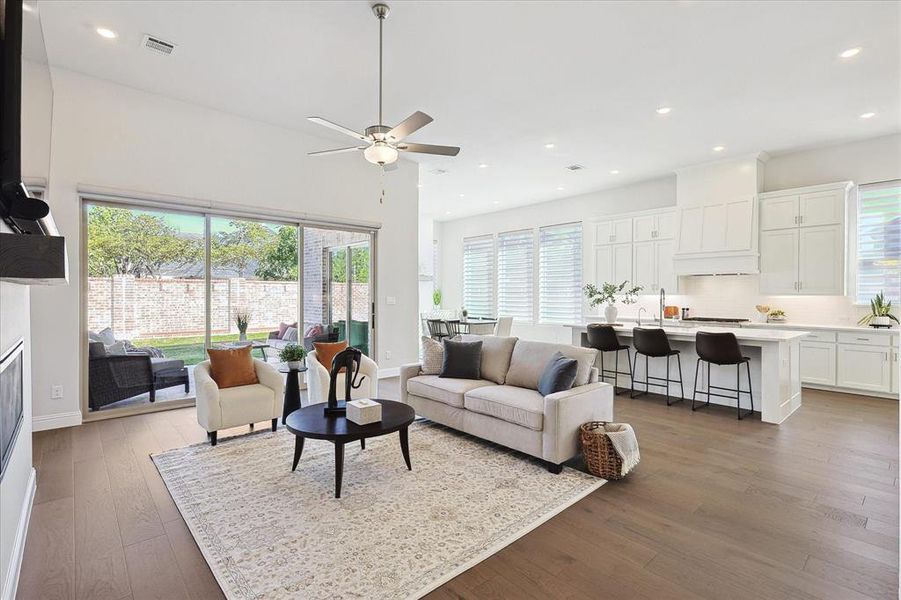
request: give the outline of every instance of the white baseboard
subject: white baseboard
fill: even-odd
[[[400,367],[391,368],[379,369],[379,379],[381,379],[399,376]]]
[[[21,509],[10,561],[3,588],[0,592],[0,600],[14,600],[16,594],[19,577],[24,556],[26,539],[29,524],[36,490],[36,470],[32,468],[29,476],[28,485]]]
[[[82,425],[82,413],[79,411],[72,411],[74,412],[60,413],[48,415],[36,416],[32,418],[32,431],[39,431]]]

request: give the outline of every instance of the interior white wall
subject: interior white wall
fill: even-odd
[[[467,237],[578,220],[584,221],[596,216],[672,206],[676,205],[676,175],[614,189],[471,217],[437,223],[436,231],[440,232],[441,281],[446,307],[459,308],[462,303],[462,238]],[[810,149],[773,156],[763,165],[758,164],[763,180],[751,179],[738,191],[729,177],[725,179],[726,193],[753,193],[755,187],[768,191],[848,180],[861,184],[901,178],[901,133]],[[784,309],[792,321],[829,324],[854,324],[866,311],[847,296],[763,296],[758,293],[758,275],[704,277],[680,277],[678,292],[668,294],[667,303],[691,307],[695,315],[752,318],[756,303]],[[570,335],[566,328],[515,323],[512,335],[568,343]],[[659,312],[657,295],[644,295],[636,304],[619,307],[622,316],[636,316],[643,306],[652,316]],[[708,183],[709,189],[680,188],[701,199],[724,190]],[[679,170],[679,176],[693,172],[690,168]],[[600,315],[600,309],[596,309],[588,315]],[[742,167],[739,163],[730,163],[726,166]]]
[[[611,214],[675,206],[676,202],[675,175],[661,178],[626,186],[563,199],[500,211],[462,219],[442,222],[440,228],[441,280],[445,308],[458,309],[462,306],[462,238],[495,233],[579,221]],[[532,339],[570,343],[569,329],[552,325],[537,325],[517,322],[513,324],[512,335]],[[583,240],[587,232],[583,227]]]
[[[393,368],[416,358],[417,288],[409,284],[417,278],[418,164],[403,161],[398,170],[384,176],[386,191],[384,204],[379,203],[382,179],[378,170],[357,155],[309,158],[306,152],[340,145],[340,140],[322,139],[59,69],[54,69],[53,151],[48,199],[61,233],[67,238],[70,257],[70,286],[34,290],[32,304],[34,327],[34,407],[36,417],[72,413],[80,409],[80,350],[85,338],[80,329],[80,203],[75,189],[81,184],[239,204],[250,207],[310,213],[341,219],[380,222],[378,257],[378,361],[382,368]],[[50,399],[51,385],[63,386],[63,399]],[[386,304],[388,295],[396,298],[396,304]],[[393,359],[384,359],[389,350]]]
[[[30,287],[0,281],[0,353],[6,352],[20,337],[25,340],[24,354],[23,423],[19,432],[0,485],[0,596],[11,591],[12,580],[18,575],[14,569],[21,557],[14,554],[25,550],[15,544],[18,529],[24,526],[22,517],[23,505],[29,497],[29,483],[32,473],[32,416],[31,338],[29,319]]]

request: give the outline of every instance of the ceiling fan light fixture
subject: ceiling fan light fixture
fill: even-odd
[[[376,141],[364,150],[364,156],[369,163],[377,164],[382,166],[394,163],[398,157],[398,150],[383,141]]]

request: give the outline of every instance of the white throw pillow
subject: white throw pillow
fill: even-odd
[[[109,346],[113,345],[116,341],[114,333],[111,328],[107,327],[99,332],[97,335],[99,340],[103,342],[105,346]]]
[[[423,352],[423,358],[421,368],[421,373],[427,375],[439,375],[442,369],[444,358],[444,351],[442,343],[424,335],[422,338]]]
[[[285,333],[281,339],[285,341],[296,342],[298,341],[298,328],[294,327],[288,327],[285,332]]]
[[[127,351],[126,346],[124,341],[117,341],[112,344],[105,346],[107,355],[126,355]]]

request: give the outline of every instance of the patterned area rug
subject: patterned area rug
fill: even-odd
[[[606,482],[567,467],[560,475],[552,475],[538,461],[428,422],[415,422],[410,428],[409,441],[413,471],[406,470],[396,434],[367,440],[365,451],[356,442],[346,445],[342,498],[334,499],[334,451],[332,443],[308,439],[296,472],[290,472],[295,437],[285,430],[225,440],[215,447],[201,444],[153,456],[161,475],[226,596],[231,599],[344,598],[389,599],[418,598],[517,539]]]

